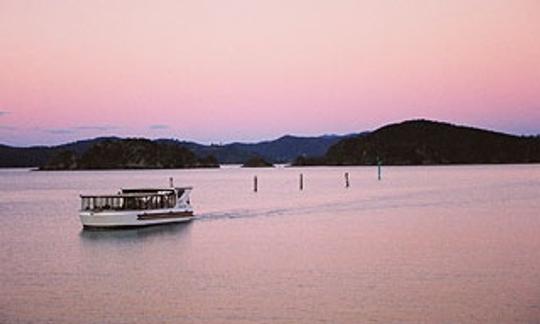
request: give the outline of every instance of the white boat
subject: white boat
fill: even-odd
[[[102,228],[123,227],[144,226],[171,223],[186,222],[194,219],[193,210],[191,206],[189,197],[192,187],[173,187],[169,188],[152,188],[122,189],[117,194],[109,195],[81,195],[81,202],[80,219],[84,228]]]

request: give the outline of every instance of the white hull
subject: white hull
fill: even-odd
[[[89,228],[103,228],[124,227],[145,226],[172,223],[186,222],[190,221],[194,218],[192,208],[173,208],[169,209],[138,210],[120,211],[101,211],[97,212],[89,211],[80,211],[80,219],[83,226]]]

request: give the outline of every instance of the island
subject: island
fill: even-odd
[[[369,133],[344,139],[330,147],[325,155],[320,157],[299,157],[293,162],[293,166],[326,165],[374,165],[380,163],[387,165],[438,165],[461,164],[493,164],[526,163],[540,163],[540,138],[536,136],[518,136],[474,128],[426,120],[411,120],[400,123],[388,125]]]
[[[215,168],[219,167],[219,163],[213,156],[209,156],[201,158],[196,157],[195,154],[188,149],[183,147],[158,143],[147,139],[133,138],[127,139],[109,139],[96,143],[83,153],[79,155],[72,151],[68,150],[59,151],[50,158],[46,164],[39,168],[39,170],[88,170],[111,169],[166,169],[189,168]]]
[[[273,164],[268,162],[261,157],[257,157],[259,156],[251,158],[245,162],[242,166],[243,167],[255,168],[264,167],[271,167],[275,166]]]

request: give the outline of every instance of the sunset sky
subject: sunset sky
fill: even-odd
[[[519,134],[540,134],[540,1],[536,0],[439,0],[334,0],[173,0],[169,1],[107,0],[79,1],[63,0],[0,0],[0,143],[12,145],[58,144],[79,139],[108,135],[176,138],[209,143],[271,139],[286,134],[306,135],[341,134],[374,129],[387,123],[416,118],[434,119]]]

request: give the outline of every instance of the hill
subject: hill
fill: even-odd
[[[213,155],[220,163],[232,163],[241,164],[252,158],[259,156],[272,163],[292,161],[296,156],[304,156],[311,157],[324,155],[329,147],[350,135],[342,136],[301,137],[291,136],[284,136],[275,140],[256,143],[234,143],[223,145],[206,145],[172,139],[160,139],[152,141],[161,144],[185,148],[192,151],[200,160]],[[93,145],[101,142],[122,139],[117,137],[101,137],[93,139],[85,140],[56,146],[40,146],[25,148],[20,148],[0,145],[0,167],[36,167],[43,166],[54,156],[63,151],[72,151],[78,159]]]
[[[81,155],[93,145],[107,140],[120,139],[115,137],[101,137],[93,139],[80,141],[51,147],[47,146],[37,146],[25,148],[12,147],[10,146],[0,144],[0,167],[36,167],[43,166],[48,162],[50,158],[62,151],[70,151],[79,156]]]
[[[200,159],[196,157],[194,153],[185,148],[176,146],[157,143],[146,139],[109,139],[95,143],[79,156],[74,151],[64,150],[59,151],[54,154],[45,165],[40,168],[42,170],[76,170],[99,169],[151,169],[174,168],[220,167],[216,160],[209,157],[205,159]]]
[[[46,163],[53,152],[50,147],[39,146],[27,148],[18,148],[5,145],[0,145],[0,167],[33,167],[43,165]]]
[[[202,157],[212,155],[216,157],[220,163],[229,164],[233,163],[238,164],[242,164],[253,158],[260,157],[272,163],[284,163],[293,161],[297,156],[306,156],[310,157],[323,156],[330,146],[351,135],[337,136],[339,135],[327,135],[316,137],[302,137],[287,135],[274,140],[255,143],[234,143],[223,145],[202,145],[197,143],[163,139],[157,140],[158,142],[177,145],[185,147],[193,151],[197,156]]]
[[[256,143],[234,143],[223,145],[207,145],[171,139],[144,140],[148,142],[190,151],[200,163],[205,164],[206,157],[213,156],[220,163],[235,163],[242,164],[251,159],[259,157],[271,163],[289,162],[295,160],[294,165],[371,165],[376,163],[378,158],[385,164],[390,165],[482,164],[503,163],[540,163],[540,138],[517,136],[470,127],[458,126],[445,123],[426,120],[412,120],[385,126],[373,132],[342,136],[299,137],[287,135],[275,140]],[[122,140],[115,137],[102,137],[50,147],[41,146],[26,148],[19,148],[0,145],[0,167],[27,167],[44,166],[52,159],[57,159],[56,163],[66,163],[73,159],[80,161],[93,145],[105,142],[113,142]],[[151,165],[168,165],[169,162],[153,161],[149,155],[144,158]],[[137,163],[132,161],[128,167],[136,167]],[[70,151],[74,156],[67,156],[65,151]],[[77,161],[77,168],[82,164]]]
[[[298,165],[318,164],[335,165],[371,165],[376,164],[379,158],[385,165],[426,165],[449,164],[483,164],[506,163],[540,163],[540,139],[536,137],[529,137],[517,136],[469,127],[459,126],[444,123],[425,120],[412,120],[386,126],[364,136],[354,137],[345,139],[330,147],[324,158],[317,160],[296,160]]]

